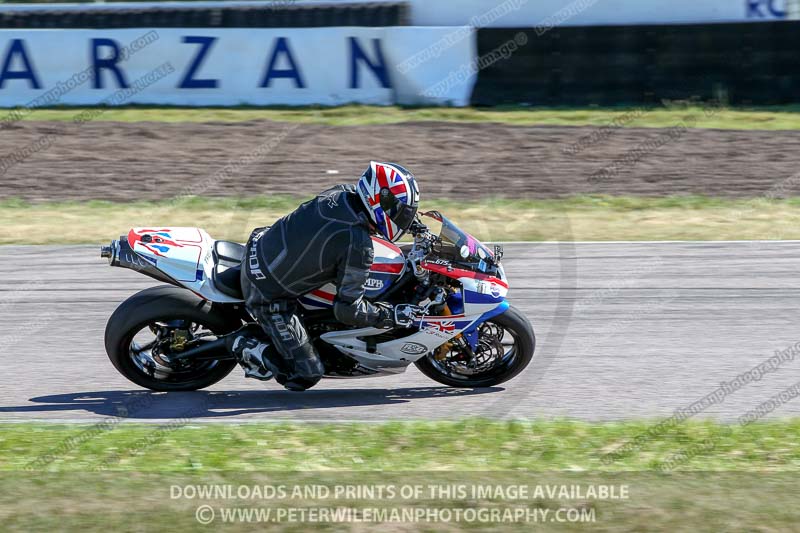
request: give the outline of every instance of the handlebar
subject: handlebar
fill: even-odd
[[[428,227],[423,223],[421,221],[418,217],[416,217],[409,228],[409,232],[416,237],[418,234],[425,233],[429,232]]]
[[[431,251],[433,246],[439,239],[439,237],[431,233],[426,225],[416,218],[409,228],[409,232],[414,236],[414,241],[411,249],[407,255],[407,258],[413,269],[415,276],[421,280],[427,279],[429,272],[421,267],[421,263]]]

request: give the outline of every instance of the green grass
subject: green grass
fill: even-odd
[[[22,471],[32,464],[35,470],[84,472],[103,469],[143,472],[245,471],[250,470],[301,471],[510,471],[651,471],[674,454],[712,440],[715,446],[709,452],[694,455],[677,466],[679,470],[699,471],[800,472],[800,421],[796,420],[728,426],[710,422],[688,422],[644,444],[640,450],[607,463],[603,456],[647,429],[652,422],[614,422],[595,424],[574,421],[504,422],[471,420],[454,422],[415,422],[316,424],[289,423],[230,425],[178,425],[164,429],[154,425],[118,424],[78,441],[76,446],[60,446],[91,426],[4,424],[0,438],[0,471]],[[52,459],[37,463],[37,457],[53,455]]]
[[[683,196],[659,198],[583,196],[550,200],[518,200],[500,199],[472,202],[439,200],[423,202],[422,208],[440,210],[466,230],[484,241],[501,241],[715,240],[773,240],[800,239],[800,198],[776,199],[729,199]],[[245,199],[182,198],[171,201],[116,203],[98,201],[31,204],[18,200],[0,201],[0,244],[80,244],[105,242],[127,232],[132,227],[154,225],[204,227],[214,238],[244,241],[254,227],[267,225],[292,210],[302,200],[286,197],[254,197]]]
[[[603,531],[776,531],[792,529],[797,524],[796,480],[800,465],[800,420],[786,420],[727,426],[708,421],[689,421],[667,431],[619,461],[605,464],[602,456],[645,431],[651,422],[508,421],[467,420],[456,422],[411,422],[323,424],[275,423],[192,425],[191,421],[169,426],[120,423],[84,438],[88,425],[6,424],[0,433],[0,517],[3,531],[135,531],[150,530],[191,531],[199,527],[194,514],[199,505],[211,505],[220,517],[222,507],[271,509],[335,507],[487,509],[583,509],[595,516],[592,523],[561,524],[385,523],[380,529],[390,531],[485,529],[529,531],[533,525],[548,530],[584,531],[589,527]],[[275,497],[184,497],[186,486],[230,485],[235,495],[240,488],[278,491]],[[672,472],[659,472],[656,465],[680,451],[703,448]],[[346,486],[394,487],[395,495],[359,497],[345,492]],[[536,495],[536,491],[578,485],[584,490],[576,497]],[[591,498],[586,496],[589,486],[614,485],[618,498]],[[322,529],[364,531],[370,524],[323,524]],[[309,524],[297,521],[278,526],[293,531],[308,531]],[[231,531],[253,531],[253,523],[224,524]],[[501,486],[501,493],[477,495],[474,489]],[[514,496],[507,487],[526,487],[527,496]],[[462,494],[441,492],[452,486],[464,487]],[[406,497],[398,496],[403,486],[411,488]],[[49,455],[53,457],[42,463],[36,459]],[[312,486],[317,493],[300,493]]]
[[[615,120],[624,127],[671,127],[689,119],[694,127],[748,130],[791,130],[800,128],[800,106],[790,106],[755,108],[724,108],[716,109],[702,108],[696,105],[672,104],[635,111],[638,108],[588,108],[572,109],[519,107],[465,108],[431,107],[415,108],[351,105],[335,107],[285,107],[195,108],[132,106],[107,109],[95,119],[105,121],[140,122],[144,121],[165,122],[234,122],[252,120],[268,120],[335,125],[393,124],[402,122],[437,121],[476,123],[494,122],[522,126],[540,125],[563,126],[608,126]],[[70,121],[84,108],[47,108],[34,110],[26,115],[25,120],[45,120]],[[0,119],[5,116],[5,111],[0,110]]]

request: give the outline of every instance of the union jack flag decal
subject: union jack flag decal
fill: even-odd
[[[431,322],[427,324],[427,327],[438,331],[444,333],[451,332],[455,331],[456,327],[455,323],[452,321],[443,321],[441,322]]]

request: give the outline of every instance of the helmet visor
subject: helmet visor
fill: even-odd
[[[398,201],[388,212],[389,218],[404,232],[408,230],[414,221],[418,208]]]

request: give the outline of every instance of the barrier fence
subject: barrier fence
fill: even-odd
[[[271,2],[259,2],[252,5],[236,5],[212,7],[195,7],[190,1],[176,7],[173,2],[168,5],[134,6],[94,5],[77,9],[53,5],[43,6],[39,9],[21,10],[11,10],[0,8],[0,28],[19,29],[105,29],[128,28],[199,28],[280,27],[289,28],[359,26],[380,27],[407,25],[410,19],[409,4],[402,2],[306,4],[296,3],[291,0],[275,0]]]
[[[405,24],[417,26],[453,26],[496,27],[535,26],[565,8],[573,14],[562,24],[574,26],[755,22],[798,19],[800,15],[800,0],[528,0],[402,0],[409,8],[410,19]],[[190,5],[200,8],[226,9],[238,5],[248,4],[252,7],[263,5],[289,5],[300,6],[321,3],[325,0],[192,0],[188,2],[160,1],[105,0],[101,1],[77,0],[85,3],[58,7],[63,10],[122,9]],[[50,9],[52,6],[39,6],[39,0],[16,0],[15,4],[2,6],[4,10],[23,10]],[[361,4],[392,3],[400,0],[347,0],[335,3]]]
[[[463,70],[475,58],[475,31],[463,27],[454,41],[445,40],[455,28],[397,27],[263,28],[237,28],[205,29],[151,28],[104,30],[5,30],[0,33],[0,107],[36,107],[59,105],[93,105],[109,103],[109,97],[167,61],[173,68],[173,72],[125,99],[125,104],[157,104],[198,106],[350,104],[468,105],[476,72]],[[451,81],[450,73],[459,73]]]
[[[636,105],[688,99],[709,100],[735,105],[795,104],[800,94],[800,21],[749,23],[606,26],[567,26],[567,21],[594,7],[596,0],[576,0],[530,27],[496,28],[488,26],[528,6],[525,0],[506,0],[462,27],[407,27],[409,3],[297,4],[279,0],[250,7],[237,2],[224,9],[169,5],[140,12],[128,7],[111,13],[103,6],[72,10],[62,18],[54,17],[50,5],[35,11],[0,11],[0,27],[34,14],[42,28],[58,24],[59,30],[0,30],[0,107],[26,106],[41,99],[79,72],[87,72],[87,81],[47,105],[90,105],[105,102],[113,90],[125,89],[125,78],[143,74],[167,60],[175,67],[175,74],[136,94],[129,103],[184,105],[338,105],[346,103],[432,105],[482,105],[525,104],[537,106]],[[155,32],[159,40],[122,65],[125,43],[147,32]],[[71,25],[92,27],[95,23],[100,29],[62,29]],[[135,24],[138,29],[101,29]]]
[[[757,24],[726,24],[604,27],[576,27],[483,29],[478,32],[478,54],[483,56],[524,31],[528,43],[506,59],[489,64],[480,73],[470,102],[475,105],[525,104],[536,105],[607,105],[656,103],[666,99],[688,99],[713,100],[736,105],[784,104],[797,102],[800,91],[800,21],[786,21]]]

